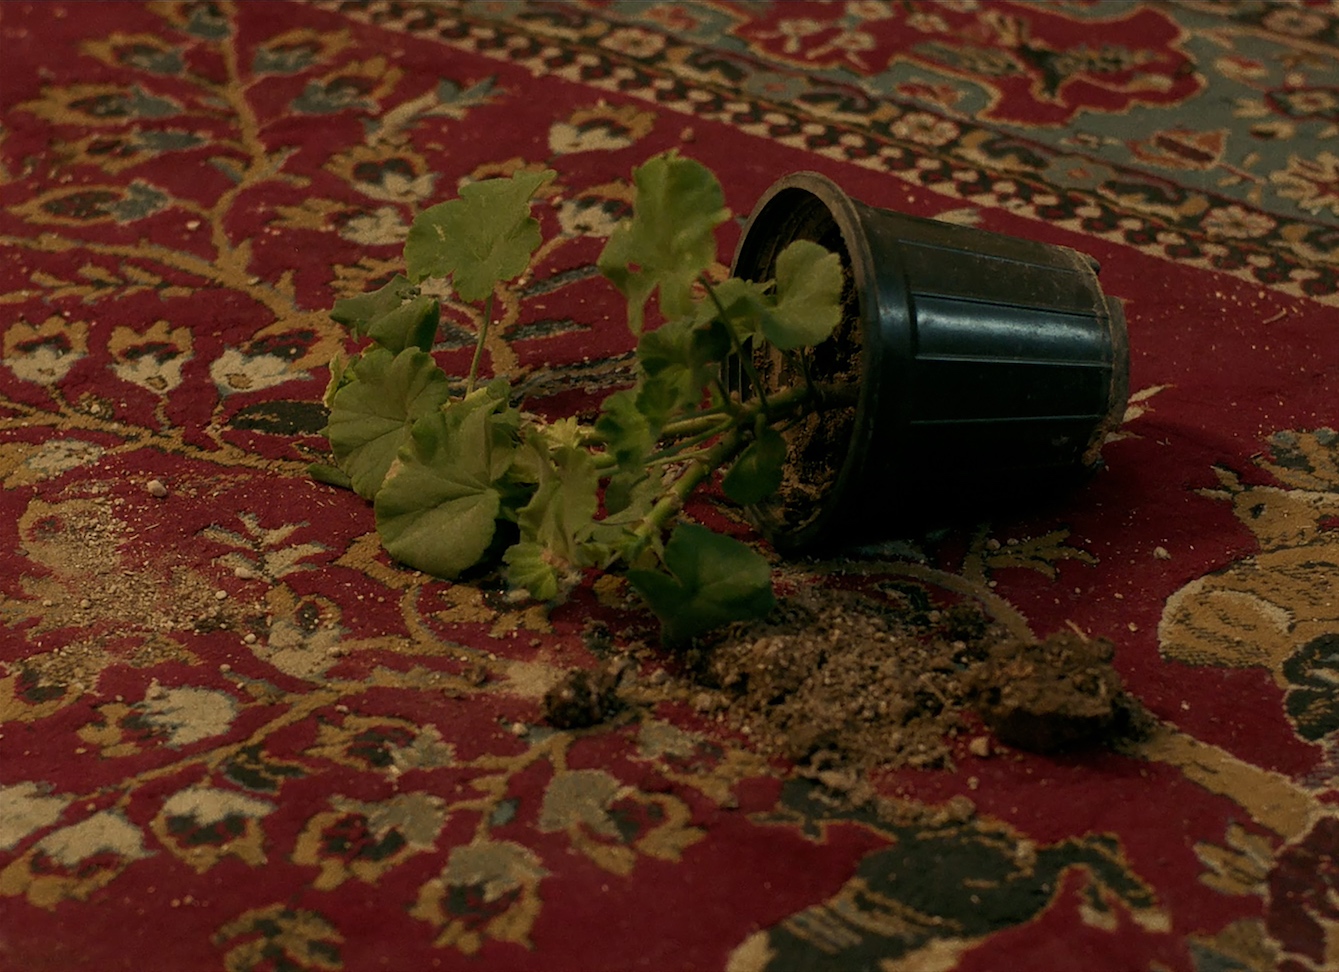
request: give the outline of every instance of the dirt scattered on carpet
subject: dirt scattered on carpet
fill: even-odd
[[[1024,642],[993,623],[970,601],[926,611],[896,592],[880,596],[842,590],[825,590],[786,597],[766,620],[732,625],[687,656],[691,684],[683,688],[685,699],[701,713],[717,717],[751,739],[759,751],[781,755],[815,768],[952,767],[954,747],[982,757],[994,749],[986,730],[1006,746],[1048,753],[1116,743],[1143,733],[1148,719],[1139,703],[1125,691],[1111,664],[1114,652],[1111,642],[1063,630],[1038,643]]]
[[[215,579],[192,567],[178,551],[146,549],[139,541],[144,526],[136,526],[136,501],[115,491],[109,482],[81,481],[52,499],[33,497],[17,523],[22,552],[39,568],[19,579],[24,596],[0,601],[0,626],[23,627],[35,648],[22,659],[22,670],[43,692],[65,686],[77,693],[94,689],[102,672],[115,662],[143,668],[172,661],[194,664],[200,661],[182,633],[207,634],[219,631],[241,631],[248,617],[263,617],[266,606],[229,597]]]

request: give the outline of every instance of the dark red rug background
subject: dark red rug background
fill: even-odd
[[[1339,225],[1335,10],[1324,5],[738,4],[221,5],[41,3],[0,7],[3,78],[0,445],[0,967],[17,969],[756,968],[1320,969],[1339,960],[1335,859],[1339,647]],[[972,596],[1040,635],[1070,625],[1118,641],[1118,669],[1165,728],[1140,751],[1045,759],[1005,750],[983,760],[959,746],[956,770],[884,774],[885,813],[825,802],[822,789],[678,703],[580,733],[553,733],[538,720],[543,687],[570,665],[596,665],[595,619],[622,645],[655,638],[646,617],[591,583],[551,612],[398,570],[377,550],[366,504],[304,477],[319,449],[324,363],[344,339],[324,310],[395,268],[398,236],[416,209],[450,195],[460,180],[528,163],[558,170],[557,192],[536,209],[555,245],[534,274],[547,285],[510,323],[517,367],[555,410],[585,408],[624,378],[619,300],[587,273],[637,162],[673,146],[714,168],[739,215],[782,173],[817,169],[865,202],[1080,248],[1101,260],[1103,289],[1127,301],[1133,404],[1095,482],[1043,513],[971,526],[862,560],[780,565],[779,585],[910,583]],[[439,357],[459,371],[470,353],[449,328]],[[730,513],[703,506],[694,513],[746,530]],[[649,650],[643,675],[667,661]]]

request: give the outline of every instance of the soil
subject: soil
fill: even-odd
[[[952,767],[954,750],[985,756],[1000,745],[1047,753],[1118,743],[1144,734],[1150,719],[1126,691],[1112,665],[1112,642],[1065,630],[1037,643],[1023,642],[990,622],[976,606],[965,601],[940,610],[919,608],[895,591],[878,597],[857,592],[827,589],[800,593],[783,600],[766,620],[733,625],[689,653],[688,699],[701,713],[714,713],[751,740],[756,749],[818,768]]]
[[[617,687],[622,670],[622,666],[606,665],[594,672],[578,669],[571,670],[543,696],[541,712],[544,720],[557,729],[582,729],[601,723],[622,708],[623,704],[617,693]]]
[[[1119,677],[1111,665],[1115,647],[1106,639],[1087,639],[1076,632],[1060,631],[1038,644],[1011,642],[992,645],[984,661],[976,667],[976,709],[998,738],[1014,747],[1039,752],[1054,752],[1097,744],[1109,738],[1122,739],[1143,734],[1150,718],[1138,703],[1124,691]]]

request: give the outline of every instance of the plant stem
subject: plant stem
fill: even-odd
[[[849,384],[833,385],[815,383],[807,387],[789,388],[772,397],[766,410],[760,402],[744,405],[732,414],[719,409],[706,410],[666,424],[660,436],[661,440],[671,440],[675,443],[655,457],[646,459],[648,465],[676,457],[675,451],[692,446],[734,429],[734,436],[741,439],[736,448],[741,448],[747,441],[742,430],[752,431],[759,416],[765,416],[768,424],[795,419],[807,410],[819,411],[856,404],[859,389]],[[596,469],[602,472],[614,469],[619,463],[607,452],[591,450],[589,454]],[[592,432],[582,442],[588,447],[600,444],[600,438]],[[718,462],[723,463],[734,456],[727,452]]]
[[[723,431],[737,422],[737,418],[727,412],[717,409],[709,409],[666,424],[661,431],[660,438],[674,440],[709,432],[713,434]],[[587,446],[600,445],[603,440],[593,430],[583,435],[582,443]],[[593,453],[598,465],[601,461],[602,453]],[[755,413],[751,411],[746,414],[750,420]]]
[[[466,396],[473,392],[480,362],[490,324],[493,311],[494,294],[490,292],[485,300],[481,325],[476,340],[476,344],[467,379],[465,392]]]
[[[662,429],[660,439],[678,439],[699,434],[708,430],[723,431],[738,421],[737,417],[723,411],[713,409],[704,411],[667,423]]]
[[[646,461],[647,467],[662,465],[672,462],[679,462],[698,455],[705,455],[705,451],[699,450],[685,454],[684,450],[690,450],[706,442],[720,434],[725,429],[715,429],[695,436],[677,441],[649,457]]]
[[[726,464],[742,450],[746,443],[745,437],[736,430],[727,434],[700,458],[693,459],[647,514],[634,532],[637,541],[644,541],[663,530],[673,516],[677,514],[692,491],[716,469]]]
[[[632,535],[642,544],[654,534],[661,532],[682,507],[695,488],[716,470],[724,467],[737,457],[751,440],[753,420],[763,414],[770,423],[794,413],[802,413],[806,407],[837,407],[851,403],[859,395],[849,386],[815,386],[790,388],[774,396],[769,407],[759,403],[745,408],[735,417],[729,429],[709,450],[692,459],[643,519]],[[696,417],[683,422],[700,420]]]
[[[809,364],[809,356],[803,348],[793,353],[798,359],[800,367],[806,388],[810,389],[814,389],[814,384],[811,376]]]
[[[717,294],[706,275],[701,274],[699,280],[716,309],[721,321],[729,336],[733,350],[739,361],[744,372],[760,401],[764,411],[768,411],[768,401],[766,391],[749,355],[745,351],[729,322],[729,315],[721,303]]]
[[[614,469],[619,465],[613,455],[607,452],[599,451],[590,451],[589,454],[596,470],[602,472]]]
[[[727,416],[717,413],[702,413],[667,425],[661,436],[662,440],[672,440],[673,444],[645,460],[647,467],[682,458],[676,454],[681,450],[704,442],[724,432],[736,424]],[[615,458],[606,451],[589,451],[592,461],[597,470],[604,471],[615,469],[618,464]],[[597,444],[600,440],[594,434],[586,439],[586,445]]]

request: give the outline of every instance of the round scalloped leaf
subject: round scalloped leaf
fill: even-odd
[[[541,243],[539,222],[530,215],[533,194],[556,175],[550,169],[539,172],[519,172],[509,178],[483,180],[462,186],[459,198],[430,207],[415,217],[403,249],[409,276],[417,282],[429,277],[451,277],[456,293],[465,301],[480,301],[492,294],[496,284],[514,279],[528,268],[531,256]]]
[[[492,543],[502,499],[487,473],[492,461],[486,445],[481,455],[477,448],[488,441],[487,423],[492,411],[480,406],[455,423],[439,410],[417,421],[375,500],[376,525],[385,549],[399,562],[438,577],[453,578],[478,563]]]
[[[329,420],[325,430],[337,461],[360,496],[370,499],[376,494],[399,450],[409,436],[411,427],[416,420],[439,409],[449,398],[449,381],[429,354],[417,348],[409,348],[395,355],[382,347],[367,352],[347,370],[354,377],[333,395]]]
[[[776,261],[775,306],[763,316],[762,331],[768,342],[782,350],[792,350],[816,345],[827,338],[841,321],[844,275],[839,256],[810,241],[797,240],[786,247]]]
[[[659,307],[667,320],[693,313],[692,289],[695,282],[716,258],[715,228],[730,217],[719,182],[704,165],[671,152],[654,157],[634,170],[635,197],[633,217],[618,224],[597,261],[600,270],[628,299],[628,324],[634,335],[642,331],[646,301],[659,288]]]
[[[664,562],[667,572],[651,570],[632,570],[627,573],[628,580],[662,622],[662,638],[668,644],[684,644],[696,636],[728,622],[765,616],[775,604],[771,583],[771,568],[767,561],[748,545],[695,524],[681,523],[675,529],[665,547]]]

